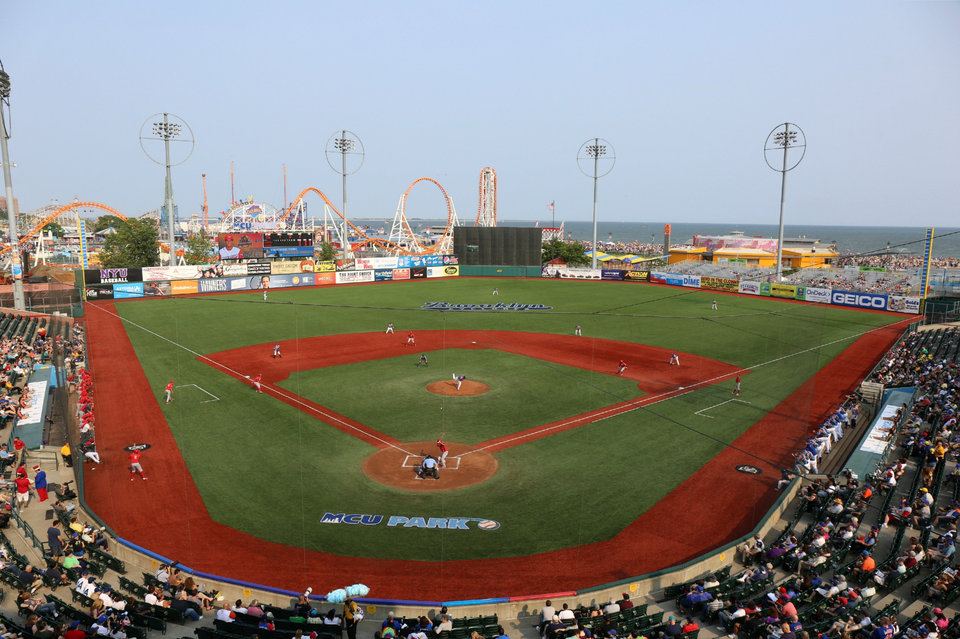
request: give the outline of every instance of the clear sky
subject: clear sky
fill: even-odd
[[[166,2],[6,0],[0,10],[0,58],[11,77],[13,186],[22,211],[78,198],[105,203],[133,216],[162,204],[164,170],[144,156],[137,139],[144,119],[163,110],[179,115],[192,127],[197,143],[192,157],[173,171],[175,195],[182,216],[201,210],[201,173],[206,173],[211,214],[227,208],[230,200],[230,162],[235,162],[236,196],[283,204],[282,164],[286,164],[288,200],[305,187],[317,187],[339,204],[342,183],[323,155],[327,139],[339,128],[354,131],[366,147],[365,164],[348,181],[350,217],[391,218],[406,187],[418,177],[434,177],[451,193],[461,221],[472,223],[477,214],[479,173],[487,165],[497,170],[500,219],[549,221],[548,202],[555,201],[558,220],[591,220],[594,184],[577,168],[577,150],[586,139],[601,136],[616,148],[616,166],[599,184],[599,216],[610,221],[777,223],[781,177],[763,162],[763,140],[777,124],[788,121],[804,128],[809,150],[787,181],[787,223],[867,225],[958,226],[960,193],[957,156],[960,145],[960,3],[953,1],[779,1],[439,2],[387,1]],[[408,198],[408,217],[445,217],[439,192],[421,182]],[[310,195],[311,215],[320,212],[319,200]]]

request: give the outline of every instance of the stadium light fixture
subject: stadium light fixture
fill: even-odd
[[[776,126],[768,135],[764,147],[764,157],[767,164],[772,170],[780,172],[782,177],[778,242],[777,251],[776,282],[782,281],[782,253],[784,237],[784,222],[785,200],[786,174],[800,163],[805,155],[806,145],[805,135],[800,127],[794,124],[787,122]],[[791,162],[788,158],[790,149],[799,150],[799,155],[794,154],[795,160]],[[782,152],[782,161],[777,166],[776,159]]]
[[[341,130],[333,133],[327,141],[326,152],[328,163],[334,171],[342,175],[342,237],[343,259],[347,259],[349,248],[347,212],[347,176],[359,170],[363,163],[365,155],[363,145],[359,138],[349,130]],[[348,156],[360,156],[356,168],[348,168]],[[336,155],[340,155],[339,168],[331,159]]]
[[[610,143],[600,138],[593,138],[583,143],[580,148],[577,159],[580,170],[586,175],[593,178],[594,183],[593,202],[593,232],[591,269],[597,269],[597,223],[598,179],[606,175],[612,170],[616,160],[614,149]]]
[[[13,278],[13,285],[14,307],[18,310],[26,310],[26,304],[23,283],[23,269],[19,247],[19,237],[12,186],[11,161],[10,163],[7,141],[9,137],[3,112],[5,107],[9,111],[9,98],[11,90],[10,78],[0,61],[0,151],[2,151],[2,160],[10,244],[11,274]]]

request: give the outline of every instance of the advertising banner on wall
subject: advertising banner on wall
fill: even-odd
[[[886,310],[888,297],[886,294],[874,294],[840,290],[833,290],[831,296],[831,303],[837,305],[880,310]]]
[[[375,281],[373,270],[361,270],[359,271],[338,271],[336,274],[336,283],[341,284],[352,283],[371,282]]]
[[[84,288],[86,300],[92,300],[113,299],[114,297],[112,285],[104,285],[102,286],[97,286]]]
[[[235,260],[251,258],[260,258],[264,256],[263,233],[241,232],[232,232],[217,234],[217,249],[218,257],[222,260]]]
[[[192,294],[198,293],[199,289],[197,280],[176,280],[171,282],[171,292],[173,295]]]
[[[336,272],[336,261],[332,260],[324,261],[318,260],[314,262],[314,271],[319,273],[320,272]]]
[[[95,284],[102,284],[132,282],[139,282],[143,281],[142,268],[106,268],[102,269],[84,269],[84,281],[86,285]]]
[[[620,281],[623,279],[621,270],[601,269],[601,280],[613,280]]]
[[[693,275],[683,275],[682,282],[683,287],[700,288],[701,284],[701,277]]]
[[[115,299],[136,298],[143,297],[144,293],[144,286],[142,282],[132,282],[130,283],[118,283],[113,285]]]
[[[830,303],[831,289],[814,287],[806,287],[804,299],[809,302],[826,303]]]
[[[739,282],[736,280],[727,278],[705,277],[701,277],[701,288],[711,290],[734,292],[738,292],[738,286]]]
[[[155,282],[144,283],[144,287],[143,291],[145,296],[152,296],[156,297],[163,296],[167,296],[171,294],[171,283],[167,281]]]
[[[740,293],[754,295],[759,295],[761,288],[761,283],[752,281],[743,281],[739,283],[738,290]]]
[[[427,267],[427,277],[430,278],[451,277],[459,275],[459,266],[453,265],[448,266],[443,266]]]
[[[427,268],[423,266],[417,267],[411,267],[410,270],[411,275],[411,279],[425,279],[427,275]]]
[[[648,271],[643,271],[629,270],[622,272],[622,276],[624,281],[642,282],[646,282],[649,280],[650,272]]]
[[[227,292],[229,289],[229,280],[224,278],[208,279],[207,278],[198,280],[198,289],[200,293]]]
[[[409,268],[398,268],[393,270],[392,280],[409,280],[411,276]]]
[[[315,284],[318,285],[336,284],[336,273],[333,271],[325,271],[323,272],[319,272],[314,274]]]
[[[890,296],[888,299],[888,310],[904,313],[915,314],[919,314],[920,310],[920,297]]]
[[[770,283],[762,282],[760,285],[760,295],[765,296],[771,296],[771,288]]]
[[[410,256],[410,261],[409,266],[413,267],[426,266],[435,266],[454,265],[458,264],[457,256],[451,255],[425,255],[423,256]],[[402,266],[400,263],[398,266]]]
[[[393,278],[393,269],[374,269],[374,277],[375,281],[391,281]]]
[[[315,269],[315,265],[313,259],[306,259],[299,261],[289,261],[273,262],[271,265],[271,274],[284,274],[307,273],[312,273]]]
[[[194,265],[172,266],[146,267],[142,269],[143,281],[147,282],[152,281],[198,279],[206,277],[221,277],[240,276],[248,274],[251,264],[213,264],[211,265]],[[267,270],[269,274],[269,262],[266,262]]]
[[[374,270],[379,269],[392,269],[398,267],[398,257],[395,256],[391,257],[356,258],[355,262],[355,268],[358,269]]]
[[[773,297],[792,299],[796,299],[797,289],[796,285],[789,285],[776,283],[772,283],[769,285],[770,295]]]

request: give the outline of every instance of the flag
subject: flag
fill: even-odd
[[[553,211],[554,211],[554,202],[556,201],[553,201],[547,205],[548,210]]]

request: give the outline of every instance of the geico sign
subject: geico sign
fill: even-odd
[[[886,300],[884,297],[867,294],[862,294],[837,291],[833,291],[831,300],[833,304],[853,306],[866,308],[885,309],[886,305]]]

